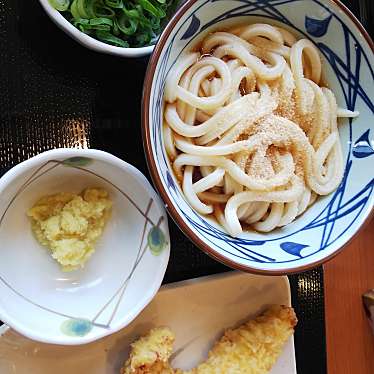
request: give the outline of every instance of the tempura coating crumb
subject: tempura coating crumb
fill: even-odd
[[[172,331],[166,327],[159,327],[150,330],[148,334],[132,343],[130,356],[121,370],[121,374],[173,374],[174,372],[172,368],[170,368],[168,361],[172,353],[175,337]]]

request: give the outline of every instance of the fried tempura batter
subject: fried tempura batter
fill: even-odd
[[[174,370],[170,366],[168,361],[172,353],[174,340],[175,340],[174,334],[167,327],[159,327],[153,329],[145,336],[132,343],[130,356],[121,370],[121,374],[128,374],[132,373],[141,374],[174,374]]]
[[[264,374],[268,373],[276,361],[289,337],[293,334],[297,321],[296,315],[291,307],[279,306],[273,306],[262,315],[233,330],[227,330],[222,338],[217,342],[209,353],[206,361],[190,371],[184,371],[170,367],[169,360],[173,348],[174,334],[167,328],[154,328],[145,336],[133,343],[130,356],[121,372],[123,374]]]

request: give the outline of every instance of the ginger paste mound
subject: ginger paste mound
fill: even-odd
[[[42,197],[27,213],[31,220],[32,228],[34,234],[36,238],[42,245],[47,247],[51,252],[52,257],[60,263],[63,271],[71,271],[83,268],[86,262],[95,251],[94,246],[96,242],[101,236],[105,226],[110,216],[112,205],[108,192],[103,189],[95,188],[87,188],[79,194],[67,192],[63,192]]]

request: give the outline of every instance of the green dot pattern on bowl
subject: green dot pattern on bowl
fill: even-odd
[[[68,319],[63,322],[61,326],[61,331],[66,335],[76,337],[82,337],[86,335],[91,331],[93,326],[91,322],[89,320],[83,319]]]
[[[66,166],[79,167],[83,167],[88,165],[93,162],[93,160],[89,158],[85,157],[74,157],[66,159],[61,163]]]
[[[159,227],[155,226],[149,231],[148,236],[148,244],[151,251],[155,256],[159,255],[166,246],[166,240],[165,236],[163,232]]]

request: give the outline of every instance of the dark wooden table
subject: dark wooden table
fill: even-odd
[[[74,42],[54,25],[47,17],[36,0],[0,0],[0,175],[18,163],[43,151],[58,147],[87,147],[105,150],[127,161],[148,175],[142,147],[140,126],[141,94],[147,59],[122,59],[92,52]],[[325,280],[328,353],[329,373],[336,374],[350,373],[359,374],[374,373],[372,364],[362,364],[357,371],[349,362],[349,348],[345,350],[338,346],[337,339],[342,339],[343,345],[349,347],[353,336],[342,332],[342,326],[351,331],[360,331],[360,336],[355,339],[356,348],[352,349],[354,366],[361,359],[369,362],[370,350],[359,340],[369,341],[358,295],[368,284],[353,271],[369,264],[357,259],[354,267],[350,268],[350,255],[360,257],[356,252],[366,250],[365,244],[374,239],[370,230],[365,232],[338,258],[326,266]],[[297,363],[299,374],[326,374],[325,310],[324,297],[324,275],[321,267],[308,272],[290,276],[293,303],[299,318],[299,323],[295,336]],[[169,282],[230,270],[205,255],[182,234],[172,221],[170,221],[172,244],[171,258],[164,281]],[[346,5],[372,30],[373,0],[345,0]],[[355,316],[354,322],[339,316],[339,311],[347,307]],[[345,288],[346,276],[352,272],[351,287]],[[341,295],[345,295],[348,306],[338,303]]]

